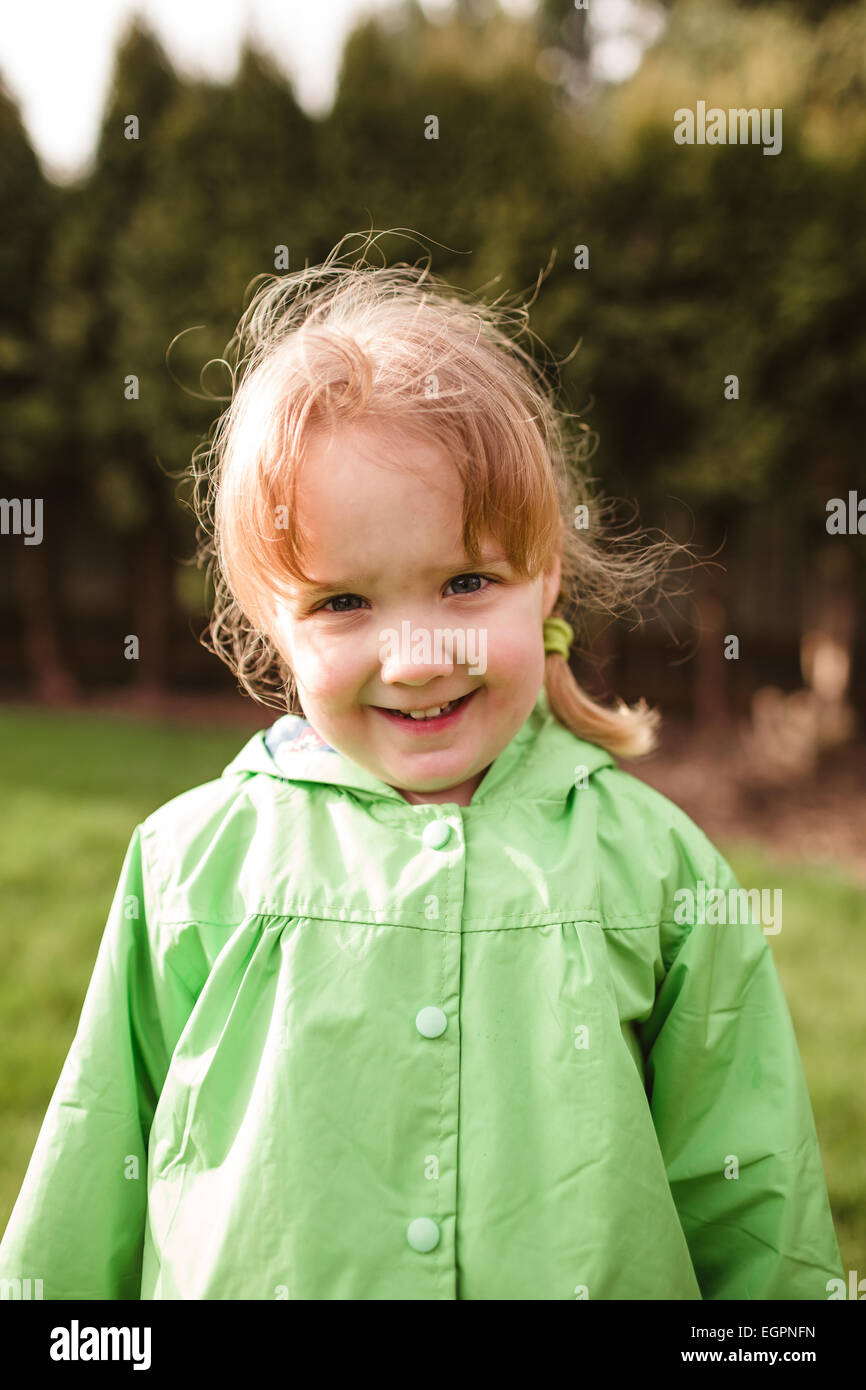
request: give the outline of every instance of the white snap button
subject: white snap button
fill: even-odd
[[[423,842],[428,847],[438,849],[443,847],[449,839],[451,834],[451,829],[448,823],[442,820],[435,820],[428,823],[424,828],[422,835]]]
[[[428,1006],[419,1010],[415,1020],[416,1028],[421,1035],[428,1038],[434,1038],[440,1036],[445,1030],[447,1026],[447,1017],[443,1010],[436,1006]]]
[[[407,1241],[414,1250],[424,1253],[434,1249],[439,1242],[440,1236],[440,1231],[436,1222],[429,1218],[421,1217],[412,1220],[407,1229]]]

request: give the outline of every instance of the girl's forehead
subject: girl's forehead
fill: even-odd
[[[409,557],[415,559],[415,570],[445,568],[456,561],[458,568],[468,560],[463,541],[464,531],[465,487],[460,472],[446,450],[432,439],[367,423],[316,432],[304,453],[295,478],[295,515],[297,539],[306,556],[305,569],[318,578],[324,565],[329,570],[359,569],[370,556],[379,564],[393,559],[406,567]],[[482,530],[478,541],[486,560],[505,556],[501,538]]]
[[[330,440],[323,446],[308,450],[298,465],[294,482],[295,507],[304,529],[357,525],[362,519],[374,528],[379,517],[392,529],[398,520],[407,524],[434,519],[439,527],[462,528],[464,486],[459,471],[443,450],[431,442],[401,441],[398,449],[391,440],[387,449],[377,449],[375,442],[365,438],[359,446],[353,438]]]
[[[371,583],[387,574],[439,582],[447,572],[455,574],[466,568],[506,561],[505,549],[500,539],[484,531],[478,538],[480,556],[470,557],[464,544],[462,495],[448,499],[423,488],[409,498],[409,505],[390,507],[377,494],[365,499],[362,495],[347,496],[345,489],[335,488],[320,496],[317,505],[299,509],[297,535],[303,569],[316,586],[331,588],[352,577],[357,582]]]
[[[417,421],[369,417],[352,420],[317,420],[308,427],[305,442],[305,452],[329,453],[338,450],[351,449],[355,454],[366,455],[375,460],[384,458],[399,461],[404,457],[407,448],[420,449],[426,452],[441,450],[441,444],[432,430],[425,430]]]

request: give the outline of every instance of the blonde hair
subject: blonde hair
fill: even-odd
[[[366,251],[376,238],[367,232],[361,255],[347,264],[338,244],[321,265],[279,276],[264,275],[225,352],[233,388],[230,403],[213,428],[213,439],[193,454],[193,506],[199,522],[197,562],[211,573],[215,597],[205,644],[229,666],[246,692],[262,704],[292,709],[296,694],[292,673],[271,637],[274,598],[287,581],[309,581],[302,568],[300,539],[292,525],[297,467],[312,432],[348,421],[391,426],[445,449],[457,467],[464,485],[463,540],[470,563],[479,563],[481,538],[495,536],[517,574],[531,581],[560,554],[563,574],[554,611],[585,635],[592,612],[618,616],[646,596],[671,549],[686,549],[666,539],[648,545],[632,536],[626,548],[603,544],[602,521],[608,506],[595,496],[581,466],[594,449],[586,424],[572,437],[541,367],[515,338],[528,324],[528,306],[489,304],[430,275],[428,266],[366,264]],[[621,756],[636,757],[653,750],[660,716],[644,702],[610,708],[585,694],[561,653],[546,653],[544,680],[550,711],[570,731]],[[591,525],[578,529],[576,519],[581,506],[588,506]]]

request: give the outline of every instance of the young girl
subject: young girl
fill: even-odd
[[[0,1249],[0,1279],[40,1281],[45,1299],[538,1300],[824,1299],[842,1269],[809,1098],[792,1024],[766,935],[724,859],[684,812],[615,763],[652,748],[656,715],[643,704],[606,709],[582,693],[567,664],[575,617],[645,591],[657,556],[604,551],[548,386],[497,310],[406,266],[345,265],[334,252],[323,265],[264,283],[239,325],[234,396],[218,426],[196,496],[215,579],[214,645],[256,699],[301,706],[252,738],[219,778],[173,799],[134,828],[78,1027]]]

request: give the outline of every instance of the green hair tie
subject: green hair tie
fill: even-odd
[[[557,652],[567,660],[574,637],[574,631],[570,624],[562,618],[554,616],[544,619],[543,628],[544,648],[545,652]]]

